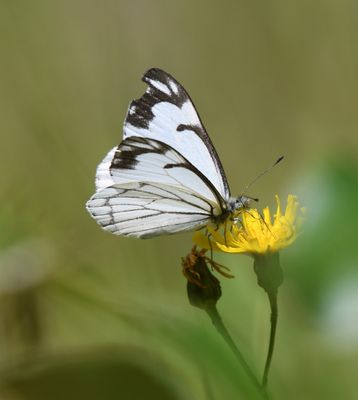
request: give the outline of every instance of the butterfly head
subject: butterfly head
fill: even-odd
[[[232,213],[236,212],[237,211],[244,210],[249,208],[252,201],[258,201],[258,199],[257,198],[253,198],[243,195],[241,195],[237,197],[231,197],[228,202],[228,211]]]

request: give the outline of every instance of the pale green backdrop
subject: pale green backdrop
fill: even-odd
[[[249,194],[260,197],[260,206],[273,205],[276,192],[284,201],[288,193],[296,193],[308,212],[304,230],[298,241],[281,255],[286,281],[279,294],[280,312],[278,334],[269,387],[274,399],[357,399],[356,372],[358,357],[358,259],[357,254],[358,148],[358,4],[353,1],[241,1],[89,1],[0,0],[0,173],[0,387],[3,399],[246,399],[257,398],[245,375],[204,314],[188,305],[180,260],[192,247],[191,233],[142,241],[112,236],[100,230],[83,206],[93,192],[95,167],[107,151],[121,140],[123,119],[129,102],[143,93],[142,73],[151,66],[161,67],[176,77],[189,91],[224,164],[233,193],[238,194],[250,180],[283,153],[286,161],[252,187]],[[220,255],[216,258],[233,270],[235,280],[222,280],[223,297],[218,306],[232,334],[255,372],[261,374],[267,343],[269,312],[264,292],[256,285],[250,258]]]

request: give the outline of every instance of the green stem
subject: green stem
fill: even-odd
[[[251,370],[245,359],[233,340],[227,329],[224,324],[220,315],[215,305],[207,306],[205,310],[206,311],[218,332],[223,338],[234,354],[244,370],[247,375],[250,379],[253,384],[261,395],[263,399],[268,399],[267,393]]]
[[[262,381],[262,387],[266,388],[268,380],[268,376],[274,350],[275,341],[278,316],[277,294],[277,290],[273,291],[267,292],[270,304],[271,313],[270,326],[270,335],[268,351],[264,371]]]

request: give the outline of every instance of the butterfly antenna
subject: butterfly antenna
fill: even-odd
[[[258,174],[250,183],[246,185],[242,192],[242,195],[244,195],[251,186],[263,176],[267,174],[267,173],[284,159],[284,156],[280,156],[272,165],[265,170]],[[256,199],[252,199],[256,201],[258,200]]]

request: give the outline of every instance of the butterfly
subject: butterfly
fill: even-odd
[[[95,181],[96,185],[96,193],[86,202],[86,207],[90,214],[102,228],[114,234],[142,238],[146,238],[186,231],[198,230],[213,222],[218,226],[239,211],[248,208],[252,199],[244,195],[232,197],[222,164],[191,99],[185,89],[169,74],[158,68],[152,68],[145,73],[142,79],[148,86],[142,97],[131,102],[124,122],[123,133],[123,141],[109,152],[97,168]]]

